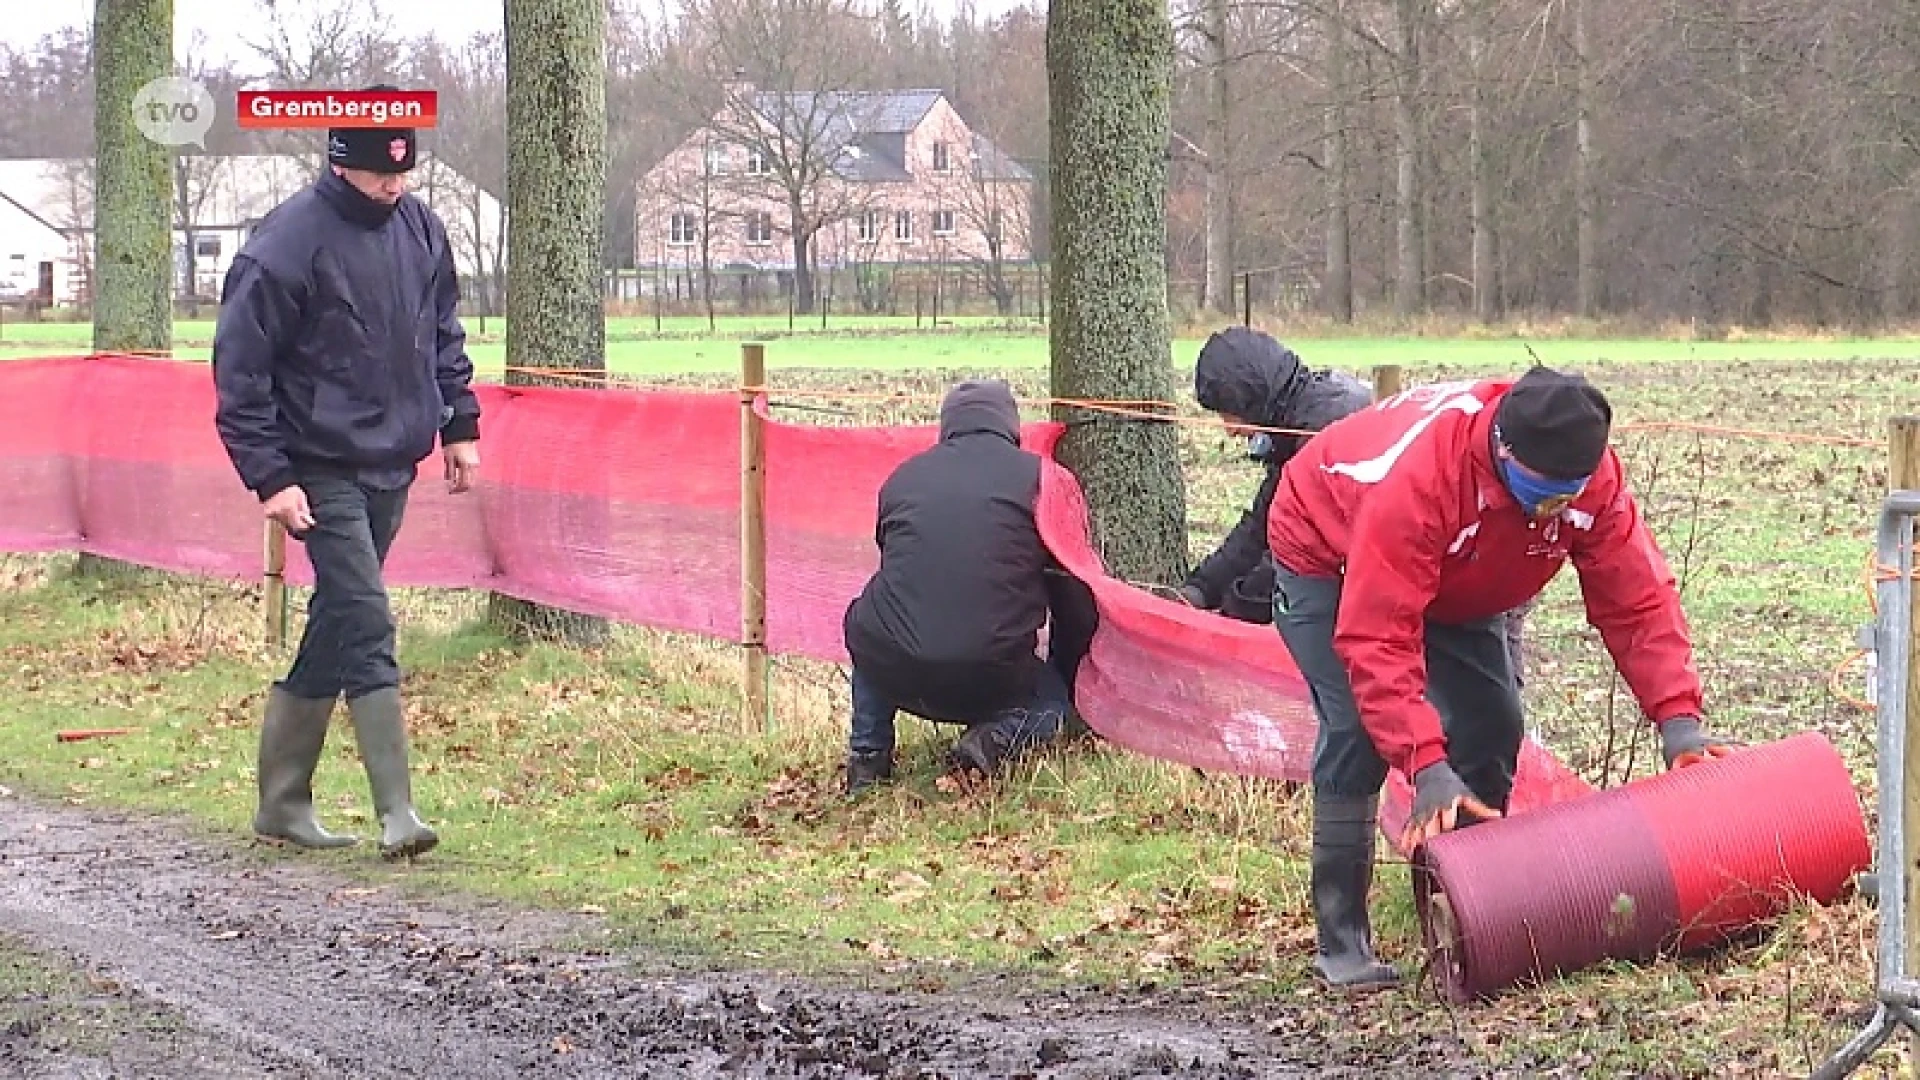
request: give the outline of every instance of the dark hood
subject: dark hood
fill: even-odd
[[[940,414],[940,438],[943,442],[961,435],[984,432],[998,435],[1019,446],[1020,420],[1018,406],[1008,383],[1002,380],[969,380],[955,385],[944,398]]]
[[[1290,402],[1309,376],[1299,357],[1268,334],[1245,327],[1231,327],[1214,333],[1201,348],[1196,365],[1194,390],[1199,404],[1210,411],[1227,414],[1256,425],[1279,426]]]

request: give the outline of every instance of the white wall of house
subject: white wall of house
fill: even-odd
[[[173,247],[177,286],[184,292],[189,232],[193,238],[195,292],[204,299],[217,300],[227,270],[256,223],[275,207],[312,182],[323,162],[317,155],[189,156],[174,174],[177,182],[185,172],[191,229],[173,229]],[[73,304],[80,275],[74,245],[91,245],[91,162],[83,159],[0,159],[0,237],[0,264],[10,263],[8,244],[26,245],[50,230],[32,221],[36,215],[73,236],[57,275],[61,304]],[[412,176],[415,194],[435,210],[446,224],[457,267],[463,278],[494,272],[505,263],[505,213],[498,199],[449,166],[426,154]],[[30,210],[29,214],[9,205],[9,199]],[[175,220],[181,221],[176,189]]]
[[[0,303],[17,303],[26,295],[37,291],[51,278],[52,302],[57,305],[72,304],[79,275],[72,242],[57,230],[6,199],[0,198]]]

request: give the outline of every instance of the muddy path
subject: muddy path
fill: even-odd
[[[1459,1045],[1419,1039],[1347,1039],[1327,1032],[1325,1009],[1310,1020],[1280,1011],[1228,1016],[1205,1004],[1078,993],[975,990],[940,994],[832,986],[752,973],[686,973],[592,943],[609,933],[589,916],[526,913],[479,902],[436,900],[430,905],[327,873],[315,860],[192,839],[165,822],[0,797],[0,933],[78,970],[139,1015],[167,1018],[121,1036],[93,1057],[38,1046],[33,1022],[0,1031],[0,1072],[43,1077],[513,1078],[1006,1078],[1112,1080],[1131,1077],[1248,1078],[1475,1075]]]

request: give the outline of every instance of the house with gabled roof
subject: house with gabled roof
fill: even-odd
[[[635,266],[678,273],[690,270],[792,272],[796,253],[795,234],[802,234],[808,260],[815,271],[874,265],[1018,263],[1030,260],[1034,174],[969,126],[938,89],[883,91],[766,91],[738,79],[725,87],[724,102],[711,121],[692,133],[638,180]]]

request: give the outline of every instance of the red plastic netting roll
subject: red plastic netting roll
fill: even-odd
[[[1506,988],[1577,971],[1608,959],[1638,960],[1669,952],[1689,952],[1723,942],[1781,913],[1799,896],[1824,904],[1836,901],[1872,857],[1864,820],[1849,772],[1833,746],[1818,733],[1807,733],[1558,804],[1443,835],[1423,846],[1413,857],[1416,906],[1439,984],[1456,1003],[1491,996]]]

